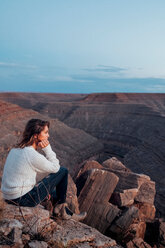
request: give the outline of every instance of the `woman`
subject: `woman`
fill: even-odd
[[[30,119],[26,125],[21,142],[14,148],[11,149],[7,157],[3,173],[1,189],[3,194],[4,199],[9,203],[21,206],[33,207],[41,203],[47,207],[48,207],[48,202],[52,204],[53,208],[53,214],[61,217],[64,219],[68,219],[83,220],[86,216],[86,212],[79,214],[73,214],[67,206],[66,201],[66,196],[68,180],[68,171],[65,167],[60,167],[59,161],[56,157],[55,151],[52,151],[50,144],[48,140],[49,136],[49,130],[50,122],[37,119]],[[36,176],[41,173],[45,173],[49,174],[38,183],[36,181]],[[45,156],[36,151],[40,147],[45,154]]]

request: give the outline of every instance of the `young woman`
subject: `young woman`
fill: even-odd
[[[33,207],[41,203],[42,204],[48,206],[47,203],[51,203],[53,207],[53,214],[60,216],[64,219],[68,219],[83,220],[86,216],[86,212],[79,214],[73,214],[67,206],[66,201],[66,196],[68,180],[68,171],[65,167],[60,167],[59,161],[56,156],[56,153],[52,149],[48,140],[49,136],[49,130],[50,122],[38,119],[30,119],[26,125],[21,142],[11,149],[7,157],[3,172],[1,189],[3,194],[4,199],[9,203],[21,206]],[[48,175],[39,182],[36,182],[36,178],[38,173],[47,173]],[[41,148],[45,155],[40,154],[36,149]]]

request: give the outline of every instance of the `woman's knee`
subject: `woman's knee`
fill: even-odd
[[[60,171],[64,172],[63,173],[68,175],[68,169],[64,167],[61,166],[60,169]]]

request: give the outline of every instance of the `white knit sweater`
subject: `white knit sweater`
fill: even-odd
[[[1,190],[5,199],[15,199],[22,196],[28,192],[33,188],[36,183],[36,179],[37,173],[54,173],[58,172],[59,168],[60,168],[59,161],[56,157],[56,153],[52,151],[50,144],[48,146],[42,149],[45,153],[46,157],[35,150],[32,145],[24,148],[15,148],[11,149],[7,157],[3,172]]]

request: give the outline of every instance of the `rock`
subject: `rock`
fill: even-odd
[[[104,168],[104,170],[109,171],[113,173],[119,177],[119,181],[115,190],[115,192],[123,192],[123,190],[134,189],[139,189],[143,183],[147,183],[152,185],[152,187],[155,186],[155,183],[150,180],[150,177],[142,174],[133,173],[133,172],[115,170],[115,169]],[[154,193],[152,197],[154,198],[155,194],[155,190]]]
[[[132,239],[136,238],[140,238],[144,239],[145,235],[146,227],[146,223],[141,221],[137,222],[139,223],[134,223],[131,225],[130,226],[128,231],[128,235],[129,236],[125,235],[125,239],[127,239],[128,238],[129,240],[132,233]]]
[[[75,184],[73,180],[69,174],[68,178],[68,182],[67,193],[66,201],[68,204],[68,206],[73,212],[78,214],[79,212],[79,205],[77,195],[77,189]]]
[[[90,242],[85,242],[78,244],[74,244],[74,245],[70,247],[72,248],[91,248],[90,244],[88,243]]]
[[[54,247],[70,247],[71,244],[71,247],[84,247],[83,244],[88,242],[90,246],[88,247],[95,247],[99,248],[108,247],[112,247],[116,246],[116,242],[110,238],[109,238],[105,236],[95,229],[90,227],[85,224],[71,220],[67,220],[69,221],[58,221],[58,225],[59,225],[63,228],[60,230],[55,230],[51,239],[48,243],[50,245],[54,245]]]
[[[78,179],[82,173],[83,174],[85,171],[92,169],[102,169],[103,167],[101,164],[94,160],[89,160],[91,161],[87,161],[82,167],[79,172],[77,176]]]
[[[15,219],[10,220],[8,219],[4,219],[0,221],[0,244],[11,245],[15,244],[14,243],[18,244],[22,244],[22,238],[21,240],[22,230],[23,226],[22,223]]]
[[[39,206],[34,208],[22,207],[21,208],[7,203],[7,207],[4,212],[10,219],[4,219],[3,222],[0,222],[0,233],[6,236],[11,243],[4,243],[4,239],[0,238],[1,244],[12,245],[12,247],[18,248],[27,247],[52,247],[63,248],[67,246],[72,247],[72,246],[83,247],[83,244],[89,242],[89,247],[101,248],[106,247],[111,247],[120,248],[116,245],[116,241],[112,239],[105,236],[95,229],[84,224],[80,222],[77,222],[71,219],[66,221],[57,218],[53,220],[49,218],[49,212],[43,209]],[[12,232],[12,240],[9,239]]]
[[[160,243],[165,246],[165,222],[161,221],[160,222]]]
[[[108,202],[118,182],[118,177],[114,174],[103,170],[97,169],[92,169],[89,174],[89,175],[81,192],[78,198],[80,206],[81,211],[88,211],[94,203],[99,202],[103,203]]]
[[[125,206],[132,205],[134,202],[134,198],[136,197],[138,190],[136,187],[135,189],[131,189],[123,190],[123,193],[118,192],[114,192],[112,195],[111,199],[110,200],[111,203],[120,207]]]
[[[124,165],[115,157],[113,157],[111,158],[106,160],[102,163],[103,167],[105,167],[109,169],[117,170],[121,171],[130,172],[130,170]]]
[[[138,207],[139,211],[139,219],[143,221],[150,221],[154,219],[155,218],[155,214],[156,210],[154,205],[147,203],[135,203],[137,204],[133,204],[137,207]]]
[[[135,238],[135,239],[127,243],[126,247],[129,248],[152,248],[150,245],[145,242],[144,241],[143,239],[139,238]]]
[[[29,241],[30,239],[30,235],[28,234],[22,234],[22,240],[25,241]]]
[[[126,232],[131,224],[138,218],[138,210],[139,212],[138,208],[137,208],[133,206],[129,207],[131,208],[127,208],[125,212],[111,225],[110,230],[111,232],[115,233]]]
[[[109,200],[116,186],[118,181],[118,177],[114,174],[103,170],[97,169],[93,169],[89,171],[88,176],[84,186],[82,189],[78,198],[81,212],[82,211],[86,211],[87,212],[87,216],[84,221],[85,223],[97,228],[99,231],[104,232],[107,227],[110,223],[116,216],[118,214],[119,210],[118,208],[109,203]]]
[[[28,244],[29,247],[32,248],[47,248],[48,246],[49,245],[45,242],[43,241],[39,241],[35,240],[29,243]]]
[[[79,172],[76,178],[77,196],[78,195],[79,197],[80,192],[82,189],[90,173],[90,170],[93,169],[101,169],[104,167],[96,161],[92,160],[93,161],[87,161],[83,166]]]
[[[131,188],[132,190],[132,201],[133,199],[138,202],[148,203],[153,205],[155,197],[156,190],[155,189],[155,182],[151,181],[149,176],[144,175],[131,172],[126,172],[107,168],[103,170],[107,170],[114,173],[119,177],[119,181],[115,190],[115,192],[120,193],[124,193],[123,195],[119,195],[120,199],[122,197],[126,199],[127,198],[126,195],[128,196],[128,200],[130,199],[131,194],[127,192],[131,192]],[[135,191],[138,190],[138,192]]]
[[[56,223],[52,220],[49,217],[49,211],[48,211],[44,209],[39,206],[33,208],[25,207],[19,207],[9,204],[7,204],[5,209],[4,212],[4,218],[12,219],[16,219],[20,221],[23,225],[23,232],[25,233],[36,234],[40,232],[43,232],[51,230],[52,228],[56,226]]]
[[[139,202],[148,203],[153,205],[154,204],[155,194],[156,193],[155,188],[155,182],[148,180],[146,180],[146,181],[142,183],[138,190],[138,192],[135,198],[136,201]]]
[[[85,223],[93,227],[97,228],[100,232],[105,233],[106,230],[119,213],[120,211],[117,207],[107,202],[108,203],[101,204],[103,203],[95,203],[92,209],[93,212],[86,217],[88,218],[84,220]]]

